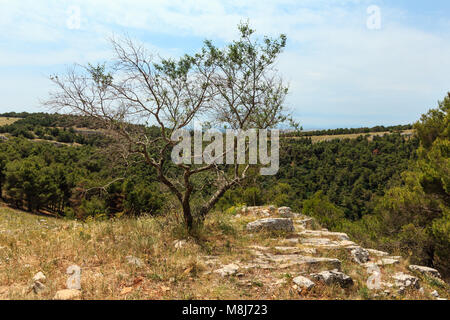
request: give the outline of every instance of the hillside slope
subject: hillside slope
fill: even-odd
[[[83,299],[436,299],[437,294],[443,298],[449,298],[448,286],[437,278],[408,270],[408,261],[374,250],[365,251],[347,238],[345,234],[329,232],[323,229],[311,218],[270,207],[247,208],[242,210],[233,209],[226,212],[212,214],[195,238],[187,237],[176,216],[147,217],[101,221],[88,220],[84,223],[34,215],[2,207],[0,211],[0,299],[53,299],[58,291],[66,288],[68,276],[65,271],[69,266],[78,265],[81,269],[81,288],[77,297]],[[266,218],[276,218],[281,215],[292,217],[287,220],[287,227],[292,222],[296,230],[284,231],[247,231],[247,223]],[[367,282],[368,277],[382,282],[379,290],[369,290]],[[32,278],[40,271],[45,277],[40,276],[39,287]],[[374,276],[374,272],[380,272],[381,279]],[[313,282],[308,283],[301,275]],[[354,255],[362,261],[356,262]]]

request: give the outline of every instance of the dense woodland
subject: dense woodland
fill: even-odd
[[[449,157],[450,149],[449,116],[450,94],[438,107],[422,117],[414,126],[417,134],[413,137],[404,136],[398,131],[412,128],[407,126],[328,130],[315,133],[331,135],[347,133],[392,132],[383,136],[370,138],[363,135],[355,139],[339,139],[315,143],[307,136],[293,139],[287,136],[281,139],[280,170],[276,176],[264,177],[253,172],[245,183],[225,193],[216,206],[217,211],[244,205],[274,204],[278,206],[286,205],[315,217],[326,227],[347,232],[360,241],[381,248],[395,250],[404,255],[410,255],[413,261],[437,267],[448,277],[450,269]],[[13,124],[0,127],[0,131],[6,138],[0,140],[0,189],[3,200],[18,208],[70,218],[95,219],[145,214],[159,214],[176,209],[172,196],[158,181],[155,170],[137,162],[132,163],[123,161],[118,153],[113,151],[114,143],[99,130],[100,126],[88,118],[55,114],[8,113],[0,116],[20,119]],[[159,128],[148,128],[150,134]]]

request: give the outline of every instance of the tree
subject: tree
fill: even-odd
[[[176,198],[181,206],[186,224],[191,230],[194,220],[191,200],[193,195],[205,188],[205,179],[212,179],[208,199],[195,208],[195,215],[201,222],[226,191],[242,182],[246,177],[250,164],[239,165],[236,160],[232,170],[216,162],[204,165],[182,163],[175,165],[169,159],[171,150],[177,142],[170,138],[173,132],[191,127],[195,118],[235,129],[270,129],[287,120],[284,103],[287,89],[274,67],[274,63],[286,44],[286,38],[283,34],[277,39],[265,38],[261,41],[254,38],[254,31],[246,24],[240,24],[240,38],[222,49],[215,47],[211,41],[205,41],[205,47],[197,54],[192,56],[186,55],[179,59],[158,59],[147,52],[144,47],[128,39],[112,40],[115,58],[112,62],[99,65],[76,66],[63,75],[50,77],[57,88],[45,105],[50,107],[99,120],[119,144],[126,160],[137,154],[147,165],[156,169],[159,181],[165,185]],[[149,123],[159,128],[156,133],[148,128]],[[236,151],[228,149],[223,154]]]

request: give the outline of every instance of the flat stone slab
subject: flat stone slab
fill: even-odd
[[[223,277],[235,275],[239,269],[239,266],[235,264],[228,264],[230,265],[226,265],[221,268],[214,271],[214,273],[218,273],[219,274]]]
[[[292,219],[284,218],[267,218],[252,222],[247,224],[246,231],[282,231],[291,232],[295,231]]]
[[[382,258],[376,262],[377,265],[381,265],[384,266],[398,264],[400,262],[399,259],[388,257],[386,258]]]
[[[305,256],[297,254],[280,254],[262,253],[260,252],[256,254],[258,257],[256,261],[259,263],[267,264],[268,263],[274,263],[278,265],[278,268],[288,268],[294,266],[300,266],[310,268],[324,268],[341,270],[341,261],[337,259],[333,258],[317,257]]]
[[[299,235],[305,237],[324,238],[334,238],[338,240],[350,240],[347,234],[343,233],[326,231],[320,230],[307,230],[300,232]]]
[[[429,267],[423,266],[415,265],[411,265],[408,267],[411,271],[420,273],[426,275],[430,276],[441,279],[441,276],[438,270]]]
[[[354,246],[357,245],[353,242],[348,240],[334,241],[327,238],[305,238],[300,240],[303,245],[313,246],[318,248],[329,249],[333,249],[346,248],[350,246]]]
[[[389,253],[386,252],[373,249],[366,249],[369,253],[370,255],[379,257],[388,256],[389,256]]]

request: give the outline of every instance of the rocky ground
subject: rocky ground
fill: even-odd
[[[408,264],[399,256],[393,256],[386,252],[363,248],[350,240],[347,234],[329,231],[319,226],[314,219],[291,211],[288,207],[276,208],[271,206],[267,207],[246,207],[235,218],[257,218],[257,220],[248,223],[246,228],[248,232],[275,231],[286,231],[285,237],[270,239],[270,246],[254,245],[247,247],[254,257],[248,261],[237,261],[213,271],[224,277],[234,275],[245,278],[245,272],[250,269],[271,270],[275,273],[282,272],[292,275],[293,288],[297,290],[302,295],[307,295],[315,286],[336,286],[346,289],[355,285],[355,281],[352,276],[363,283],[363,288],[368,290],[367,295],[376,298],[421,298],[432,297],[438,300],[446,300],[446,298],[441,298],[437,290],[433,289],[433,285],[446,286],[438,271],[429,267],[414,265],[407,265],[408,272],[403,268]],[[269,285],[278,285],[283,282],[276,280]],[[262,282],[266,282],[270,278],[265,276]],[[213,265],[215,260],[210,260]],[[351,275],[345,274],[344,270]]]
[[[424,299],[443,300],[449,297],[449,287],[441,278],[439,272],[431,268],[411,265],[402,257],[376,250],[361,247],[343,233],[332,232],[320,227],[313,218],[291,212],[290,208],[248,207],[212,214],[197,237],[188,237],[178,223],[167,217],[78,222],[35,216],[8,209],[0,209],[0,299]]]

